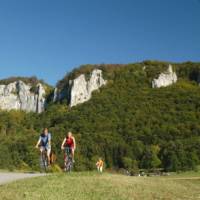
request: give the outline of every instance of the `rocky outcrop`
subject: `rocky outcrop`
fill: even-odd
[[[158,78],[153,80],[152,83],[152,87],[155,88],[165,87],[173,84],[177,82],[177,76],[175,72],[174,73],[172,67],[170,64],[167,71],[160,74]]]
[[[53,97],[53,102],[55,102],[59,99],[58,96],[58,88],[56,88],[58,87],[54,88]]]
[[[40,83],[33,89],[36,91],[31,91],[32,87],[31,85],[26,84],[22,81],[19,80],[14,82],[7,85],[0,85],[0,108],[6,110],[10,110],[14,109],[17,110],[23,110],[28,112],[32,111],[33,112],[41,113],[44,109],[45,105],[45,96],[44,98],[45,92],[44,87]]]
[[[91,92],[89,91],[88,82],[87,82],[84,74],[81,75],[72,81],[70,81],[71,90],[70,91],[70,105],[71,107],[84,102],[89,100],[91,96]]]
[[[106,80],[104,80],[102,74],[102,70],[96,69],[94,69],[91,74],[88,81],[86,79],[85,75],[83,74],[78,77],[70,82],[70,107],[74,106],[81,103],[88,101],[91,97],[93,91],[97,90],[101,87],[106,84]]]
[[[40,113],[44,111],[45,107],[45,100],[46,102],[45,95],[46,93],[44,88],[42,84],[40,82],[37,86],[38,91],[36,95],[38,95],[37,98],[37,105],[36,112]]]
[[[70,108],[79,104],[83,103],[87,101],[91,98],[92,94],[93,91],[97,90],[101,87],[106,84],[106,80],[103,79],[102,70],[98,69],[94,69],[91,73],[87,80],[86,77],[85,73],[80,75],[72,81],[71,79],[67,85],[67,88],[65,88],[60,92],[58,92],[57,88],[55,88],[54,93],[53,101],[56,102],[54,101],[60,100],[66,97],[68,100]]]

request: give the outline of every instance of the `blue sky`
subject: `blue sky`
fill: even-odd
[[[82,64],[95,63],[127,63],[151,59],[163,60],[180,62],[189,60],[194,61],[200,61],[200,0],[93,0],[0,0],[0,78],[19,75],[24,76],[28,76],[35,75],[53,85],[66,74],[65,73]]]

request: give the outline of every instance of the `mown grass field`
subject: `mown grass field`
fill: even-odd
[[[85,173],[59,174],[55,174],[44,177],[23,180],[0,186],[0,199],[5,200],[66,200],[136,200],[154,200],[158,199],[167,200],[196,200],[200,199],[200,178],[199,174],[191,176],[184,175],[168,177],[131,177],[120,175],[109,174],[105,173],[105,174],[88,173],[84,172]]]

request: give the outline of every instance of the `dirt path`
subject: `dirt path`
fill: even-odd
[[[11,182],[16,180],[35,177],[41,176],[43,176],[46,174],[36,173],[16,173],[4,172],[0,172],[0,185]]]

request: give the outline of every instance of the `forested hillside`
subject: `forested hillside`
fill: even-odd
[[[134,170],[141,168],[149,169],[154,168],[161,167],[168,171],[172,171],[194,169],[200,163],[200,87],[198,82],[200,81],[200,63],[193,63],[189,62],[179,64],[171,63],[178,76],[178,82],[168,87],[152,89],[151,85],[151,81],[167,68],[169,63],[150,61],[146,61],[141,63],[122,65],[87,65],[75,70],[71,73],[66,75],[63,80],[58,82],[58,88],[66,87],[68,80],[76,77],[82,73],[88,74],[94,68],[99,68],[103,70],[104,78],[109,82],[98,91],[93,93],[91,100],[83,104],[70,108],[66,104],[65,100],[55,103],[49,103],[45,112],[40,114],[12,111],[8,112],[4,111],[0,111],[0,168],[31,168],[36,169],[38,166],[38,152],[34,147],[40,133],[43,127],[49,127],[51,133],[53,138],[53,151],[55,151],[58,158],[57,163],[62,166],[63,155],[60,149],[61,143],[68,130],[72,131],[77,141],[76,164],[75,163],[76,170],[85,170],[94,168],[96,159],[100,156],[104,158],[108,168],[123,168]]]

